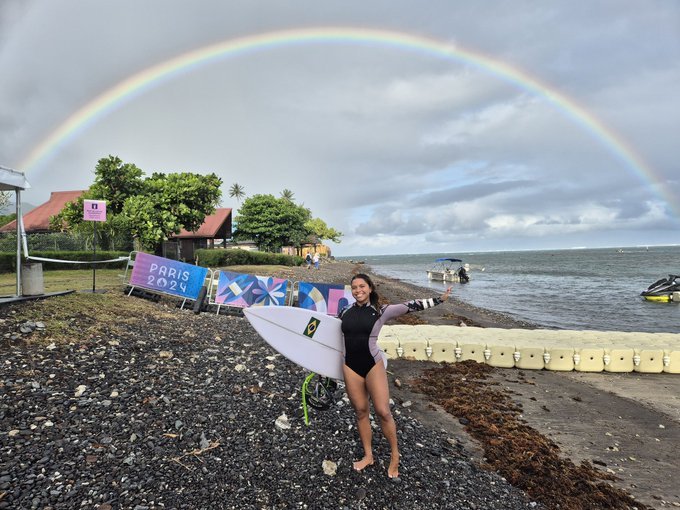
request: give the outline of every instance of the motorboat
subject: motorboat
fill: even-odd
[[[680,276],[671,274],[666,278],[660,279],[649,286],[646,290],[642,291],[640,295],[646,300],[660,302],[680,302]]]
[[[433,266],[427,273],[429,279],[435,281],[462,283],[468,283],[470,279],[468,272],[469,272],[469,264],[463,264],[462,259],[452,258],[436,258]]]

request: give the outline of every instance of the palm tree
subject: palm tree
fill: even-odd
[[[240,204],[240,200],[245,196],[245,188],[237,183],[235,183],[230,187],[229,192],[229,196],[233,198],[236,198],[238,203]]]
[[[281,198],[288,200],[288,201],[293,202],[294,194],[295,193],[288,189],[284,189],[281,193]]]

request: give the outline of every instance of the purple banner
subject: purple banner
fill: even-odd
[[[244,308],[251,306],[276,306],[285,305],[286,294],[289,281],[284,279],[231,272],[221,271],[219,275],[218,285],[215,302],[219,304]]]
[[[298,307],[323,312],[329,315],[336,316],[341,309],[355,301],[352,295],[350,286],[333,284],[316,283],[300,282],[298,288]]]
[[[130,285],[141,287],[156,291],[175,295],[195,300],[204,284],[208,269],[177,261],[140,252],[136,255],[130,281]]]

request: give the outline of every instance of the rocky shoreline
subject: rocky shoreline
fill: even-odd
[[[375,423],[375,465],[358,474],[350,467],[361,451],[350,405],[340,389],[336,405],[325,411],[312,411],[309,425],[305,424],[301,407],[301,385],[307,373],[273,351],[258,336],[243,317],[178,310],[172,300],[153,302],[124,296],[119,288],[100,295],[77,294],[0,307],[0,508],[58,509],[257,508],[378,508],[393,509],[432,508],[493,509],[556,508],[563,503],[529,496],[495,472],[483,469],[485,452],[469,438],[463,416],[454,417],[416,391],[411,381],[432,365],[396,360],[391,366],[394,408],[403,458],[399,482],[389,482],[386,472],[389,450]],[[411,317],[411,321],[502,327],[533,327],[453,301]],[[321,265],[321,269],[271,268],[271,273],[294,280],[347,283],[351,274],[370,268],[338,262]],[[384,300],[394,302],[423,296],[423,288],[373,275]],[[593,508],[646,508],[623,498]],[[532,474],[536,481],[552,479],[550,472]],[[45,327],[26,328],[28,319]],[[474,405],[480,407],[486,399],[483,392]]]
[[[301,410],[300,391],[305,372],[271,350],[257,335],[244,318],[178,310],[167,302],[154,303],[110,293],[81,299],[78,294],[3,307],[0,313],[2,331],[0,382],[0,508],[91,508],[106,509],[205,508],[535,508],[536,504],[497,475],[472,464],[455,436],[426,426],[411,415],[407,401],[394,406],[404,460],[399,483],[390,482],[386,476],[387,445],[376,432],[376,464],[362,473],[353,472],[351,462],[361,453],[352,412],[346,398],[340,398],[330,410],[312,413],[310,425],[305,425]],[[28,315],[45,324],[45,328],[11,339]],[[56,321],[68,323],[63,337],[54,337]]]

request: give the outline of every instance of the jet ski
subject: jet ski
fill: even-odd
[[[642,291],[640,295],[646,300],[650,301],[665,302],[680,302],[680,276],[671,274],[668,278],[664,278],[657,281],[650,285],[646,290]]]

